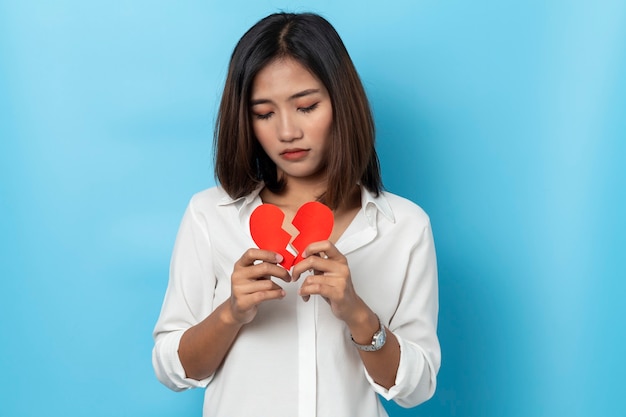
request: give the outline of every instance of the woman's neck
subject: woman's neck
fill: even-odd
[[[283,191],[279,194],[273,192],[266,188],[262,190],[260,196],[263,202],[272,204],[277,206],[286,214],[283,223],[283,229],[289,232],[292,236],[296,236],[300,232],[293,226],[292,221],[299,208],[304,204],[308,202],[317,200],[326,191],[326,183],[300,182],[290,178]],[[360,186],[356,185],[340,206],[333,210],[334,216],[334,225],[332,233],[329,240],[335,244],[355,217],[361,206],[361,191]]]
[[[266,188],[261,191],[261,197],[264,202],[273,204],[285,209],[293,209],[297,210],[304,203],[316,200],[326,192],[327,184],[326,179],[322,178],[314,180],[303,180],[296,178],[289,178],[286,183],[284,189],[279,193],[275,193]]]
[[[294,178],[289,178],[285,185],[285,188],[279,193],[275,193],[266,188],[262,190],[260,195],[263,202],[273,204],[279,207],[285,211],[297,211],[299,207],[308,202],[317,200],[325,193],[327,186],[326,178],[313,181]],[[346,210],[351,210],[360,206],[360,187],[356,184],[350,195],[345,198],[343,204],[332,211],[339,212]]]

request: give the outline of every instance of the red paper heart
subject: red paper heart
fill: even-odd
[[[293,264],[295,264],[303,260],[301,255],[304,250],[311,243],[328,239],[332,232],[334,220],[332,211],[324,204],[317,202],[308,202],[301,206],[293,219],[292,223],[296,228],[300,232],[294,240],[292,246],[297,250],[298,254]]]
[[[298,254],[296,258],[286,249],[291,239],[291,235],[282,228],[284,213],[276,206],[269,204],[262,204],[254,210],[250,218],[250,229],[253,240],[261,249],[274,251],[282,255],[284,259],[280,264],[286,269],[290,269],[295,264],[302,260],[301,254],[310,243],[328,239],[332,232],[334,220],[332,211],[324,204],[317,202],[310,202],[301,206],[294,217],[292,223],[299,232],[292,244]]]
[[[287,246],[291,240],[291,235],[282,228],[283,221],[285,216],[283,212],[276,206],[269,204],[262,204],[253,211],[250,218],[250,231],[253,239],[259,248],[276,252],[283,256],[283,261],[279,264],[288,270],[293,264],[295,257],[287,250]]]

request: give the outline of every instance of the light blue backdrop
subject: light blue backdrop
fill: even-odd
[[[212,127],[229,54],[240,35],[259,18],[278,9],[321,12],[338,28],[361,74],[376,113],[379,148],[387,189],[413,199],[431,214],[438,250],[440,273],[440,336],[444,355],[436,397],[410,412],[389,404],[393,416],[626,416],[623,376],[626,372],[625,296],[626,196],[626,4],[622,1],[322,1],[295,3],[280,1],[183,2],[145,1],[0,1],[0,332],[0,416],[200,416],[201,391],[174,394],[157,383],[150,364],[151,334],[166,285],[169,256],[180,218],[191,194],[213,184],[211,156]]]

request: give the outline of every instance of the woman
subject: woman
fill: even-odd
[[[436,331],[438,303],[436,261],[429,219],[417,205],[383,190],[377,157],[374,147],[374,127],[367,99],[353,64],[339,36],[328,22],[317,15],[278,13],[261,20],[242,37],[232,55],[216,128],[216,174],[220,186],[199,193],[192,198],[182,221],[173,254],[168,289],[154,335],[153,363],[159,380],[174,390],[206,386],[204,416],[386,416],[377,393],[406,407],[415,406],[433,396],[440,362],[440,351]],[[283,258],[277,253],[256,248],[250,234],[249,220],[252,211],[262,203],[276,204],[285,214],[284,230],[295,236],[299,233],[291,223],[302,203],[318,200],[333,209],[334,227],[329,240],[311,243],[301,255],[305,258],[288,271],[279,265]]]

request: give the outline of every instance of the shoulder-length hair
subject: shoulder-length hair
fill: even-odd
[[[375,149],[375,128],[369,103],[360,79],[349,55],[340,37],[330,23],[319,15],[308,13],[299,14],[277,13],[262,19],[244,34],[233,51],[215,128],[215,176],[230,197],[237,198],[247,195],[263,183],[271,190],[279,193],[285,185],[283,180],[277,177],[276,166],[263,150],[255,136],[251,124],[250,100],[253,81],[258,72],[276,58],[293,58],[306,68],[322,82],[330,96],[333,112],[333,117],[326,158],[326,166],[328,181],[327,191],[319,198],[332,209],[340,206],[358,182],[377,196],[383,188],[378,158]]]

